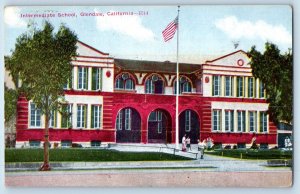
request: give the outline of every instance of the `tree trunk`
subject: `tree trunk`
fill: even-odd
[[[45,121],[44,138],[44,162],[42,166],[41,166],[39,170],[42,171],[49,171],[51,170],[49,162],[49,116],[46,112],[45,117]]]

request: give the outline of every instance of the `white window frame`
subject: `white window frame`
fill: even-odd
[[[162,133],[162,112],[160,111],[156,111],[157,122],[158,126],[157,127],[157,131],[158,133]]]
[[[192,91],[192,86],[190,82],[188,81],[186,81],[183,85],[183,92],[187,93],[191,93]]]
[[[115,87],[115,89],[122,90],[124,89],[124,79],[123,81],[122,76],[118,76],[120,77],[117,77]]]
[[[237,111],[238,117],[238,127],[237,131],[240,132],[246,132],[246,120],[245,122],[246,116],[246,111]]]
[[[234,132],[234,110],[225,110],[225,131],[228,132]]]
[[[131,121],[132,117],[131,119],[132,114],[132,110],[129,108],[127,108],[123,111],[125,111],[125,130],[131,130]]]
[[[248,112],[249,118],[249,132],[257,132],[257,125],[256,112],[254,111],[250,111]]]
[[[185,132],[190,132],[191,130],[191,110],[186,110],[185,113]]]
[[[122,110],[120,110],[117,116],[116,122],[116,126],[117,130],[122,130],[122,117],[123,115]]]
[[[222,115],[222,111],[218,109],[214,109],[212,112],[212,131],[221,131],[222,125],[221,126],[222,121],[221,123]],[[215,124],[216,122],[216,126]]]
[[[154,84],[151,78],[151,77],[147,79],[145,85],[146,86],[145,93],[148,94],[154,94]]]
[[[88,88],[88,67],[78,67],[78,89],[83,90],[87,90]],[[86,83],[85,81],[86,79]]]
[[[91,118],[91,123],[93,123],[93,127],[92,125],[91,128],[98,129],[100,129],[102,125],[101,126],[101,122],[102,106],[100,105],[91,105],[91,110],[93,111],[91,117],[92,115],[93,121]]]
[[[225,95],[226,97],[230,97],[233,96],[233,77],[231,76],[225,76]],[[228,80],[229,82],[229,83],[227,82]]]
[[[214,75],[213,78],[213,96],[220,96],[221,94],[221,87],[220,89],[221,85],[221,76],[219,75]]]
[[[125,84],[124,89],[127,90],[134,90],[134,82],[132,78],[129,78],[125,80]],[[127,84],[130,83],[129,87],[130,85],[130,88],[127,88]]]
[[[264,112],[260,112],[260,132],[265,133],[269,132],[268,131],[268,116],[267,112],[263,111]]]
[[[244,85],[244,81],[245,83],[244,77],[239,77],[241,76],[237,77],[237,97],[244,97],[245,92],[244,89],[245,91]]]
[[[87,120],[87,105],[85,104],[77,104],[77,120],[76,127],[79,128],[86,128]]]
[[[255,87],[254,82],[255,84],[255,78],[251,77],[249,77],[248,80],[248,97],[250,98],[254,98],[255,96]],[[252,94],[252,95],[249,94],[253,93]],[[253,81],[250,81],[251,80]],[[253,83],[250,83],[251,82]]]
[[[35,103],[31,102],[29,103],[30,117],[29,124],[30,128],[40,128],[42,125],[42,119],[41,110],[36,107]],[[32,120],[35,123],[33,124],[32,125]]]

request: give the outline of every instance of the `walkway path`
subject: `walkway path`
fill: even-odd
[[[192,152],[184,152],[173,149],[176,147],[173,145],[158,144],[147,146],[149,145],[131,145],[127,144],[125,145],[114,145],[109,147],[108,149],[113,149],[121,151],[147,152],[161,152],[179,155],[192,158],[195,160],[181,161],[144,161],[116,162],[52,162],[51,165],[53,170],[91,170],[93,169],[104,170],[170,170],[174,169],[181,170],[206,171],[221,171],[225,172],[246,171],[291,171],[291,168],[287,167],[273,168],[266,166],[268,161],[264,160],[244,160],[232,158],[211,155],[205,154],[204,159],[200,159],[197,151],[196,145],[192,146]],[[12,164],[6,164],[5,167],[7,172],[11,171],[30,170],[36,171],[42,163],[14,163]]]

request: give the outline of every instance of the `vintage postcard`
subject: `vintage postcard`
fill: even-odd
[[[5,53],[5,183],[8,187],[98,186],[103,187],[291,187],[293,183],[293,67],[292,7],[288,5],[196,5],[165,6],[7,6],[4,11]]]

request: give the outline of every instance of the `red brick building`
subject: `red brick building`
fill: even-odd
[[[73,62],[73,78],[65,87],[65,97],[68,102],[63,108],[68,111],[69,115],[62,115],[58,112],[53,113],[50,122],[50,142],[59,146],[69,146],[73,143],[79,143],[85,147],[94,146],[99,146],[100,142],[113,143],[175,143],[175,104],[176,64],[168,61],[163,62],[138,60],[116,59],[81,42],[77,42],[79,56]],[[190,136],[192,143],[196,143],[197,139],[205,139],[211,137],[215,144],[230,145],[237,145],[241,147],[249,146],[254,136],[257,143],[263,147],[276,145],[277,131],[276,127],[270,119],[267,113],[269,105],[266,101],[266,95],[263,84],[259,79],[253,77],[251,68],[248,63],[249,59],[244,51],[240,50],[202,64],[196,64],[180,63],[179,127],[179,139],[185,134]],[[20,97],[18,102],[17,119],[17,147],[27,146],[38,147],[42,145],[43,137],[44,120],[40,112],[31,101],[27,101],[25,97]]]

